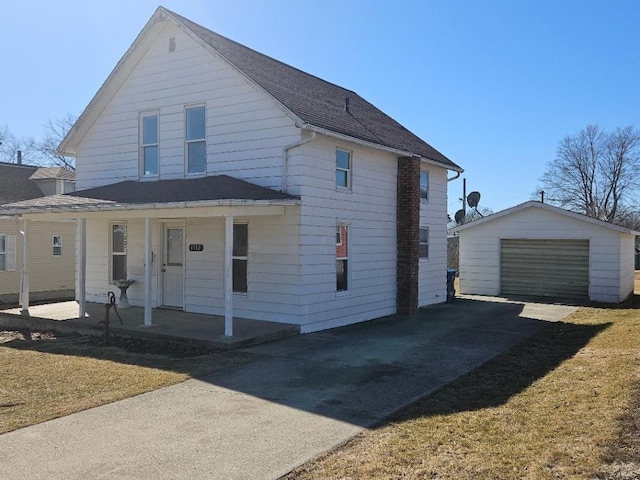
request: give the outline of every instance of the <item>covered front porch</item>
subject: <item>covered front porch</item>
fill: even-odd
[[[122,279],[132,283],[129,297],[136,313],[142,319],[130,322],[131,328],[184,329],[177,316],[202,314],[210,319],[205,330],[194,329],[205,338],[217,335],[215,325],[222,321],[224,335],[231,341],[243,319],[251,318],[254,323],[280,321],[284,324],[298,324],[297,266],[289,261],[296,252],[300,199],[222,175],[192,179],[160,180],[152,182],[128,181],[76,192],[72,195],[59,195],[7,205],[0,212],[21,218],[23,244],[29,236],[32,224],[39,221],[69,219],[77,221],[76,304],[74,318],[82,322],[94,302],[100,304]],[[29,301],[29,257],[24,247],[20,302],[23,316],[38,317]]]
[[[223,316],[198,314],[162,308],[153,309],[153,326],[144,326],[144,307],[131,307],[118,312],[122,320],[121,324],[114,310],[110,308],[109,317],[110,331],[112,335],[120,335],[129,337],[190,343],[216,348],[237,348],[296,335],[299,330],[298,326],[283,323],[260,321],[234,317],[234,332],[232,336],[225,335],[225,320]],[[24,315],[21,307],[0,310],[0,326],[4,328],[39,330],[49,330],[94,335],[102,335],[104,331],[103,325],[99,323],[105,319],[105,304],[89,302],[85,304],[85,318],[78,318],[79,306],[77,301],[61,302],[30,306],[28,316]]]

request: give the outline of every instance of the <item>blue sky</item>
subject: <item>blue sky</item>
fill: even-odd
[[[562,137],[595,123],[606,129],[631,125],[640,127],[640,1],[552,0],[439,1],[259,0],[165,0],[164,6],[230,38],[291,65],[355,91],[386,112],[464,168],[469,190],[481,191],[481,205],[497,211],[529,199]],[[46,120],[82,111],[159,4],[148,0],[110,0],[106,2],[13,0],[4,3],[0,20],[0,37],[3,47],[0,71],[0,123],[19,136],[41,137]],[[449,183],[449,214],[457,211],[463,183],[459,180]]]

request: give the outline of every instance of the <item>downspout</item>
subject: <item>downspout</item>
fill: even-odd
[[[282,174],[281,193],[287,193],[288,185],[288,156],[289,150],[303,145],[312,142],[316,136],[316,132],[312,131],[310,136],[306,138],[297,141],[284,147],[282,155]]]
[[[462,172],[456,172],[456,175],[454,177],[448,178],[447,177],[447,182],[453,181],[454,180],[460,177],[460,176]]]

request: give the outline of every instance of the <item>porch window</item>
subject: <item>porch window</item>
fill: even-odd
[[[7,242],[6,239],[6,235],[1,235],[0,233],[0,271],[5,271],[6,269],[6,256],[7,258],[6,252],[7,248],[6,247]]]
[[[237,223],[233,225],[233,243],[232,262],[233,292],[242,293],[247,293],[247,287],[248,247],[248,224],[244,223]]]
[[[186,143],[187,173],[204,173],[206,170],[206,115],[205,106],[186,108],[186,126],[185,139]]]
[[[338,224],[336,230],[336,288],[337,292],[344,292],[348,291],[348,226],[344,224]]]
[[[141,117],[141,145],[140,149],[141,163],[141,167],[143,176],[157,176],[158,174],[158,126],[158,114],[146,115]]]
[[[429,227],[419,228],[419,258],[428,258],[429,254]]]
[[[111,281],[127,279],[127,228],[126,223],[113,223],[111,227]]]
[[[61,235],[54,235],[52,238],[52,255],[55,256],[61,256],[62,254],[62,239]]]
[[[424,201],[428,201],[429,195],[429,172],[425,170],[420,171],[420,198]]]
[[[351,152],[341,149],[336,149],[336,187],[347,188],[347,189],[351,187]]]

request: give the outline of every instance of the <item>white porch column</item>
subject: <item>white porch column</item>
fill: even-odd
[[[28,252],[27,244],[28,232],[27,233],[28,225],[28,220],[24,219],[22,221],[22,228],[20,232],[22,236],[22,257],[21,280],[20,297],[21,311],[23,315],[29,315],[30,294],[29,285]]]
[[[77,221],[78,253],[77,252],[78,263],[78,294],[77,294],[79,306],[79,318],[84,319],[86,312],[86,220],[80,217]]]
[[[224,287],[225,309],[225,336],[233,336],[233,308],[232,267],[233,237],[233,226],[234,216],[225,216],[225,251],[224,274]]]
[[[145,293],[144,316],[144,326],[152,326],[152,264],[153,258],[152,247],[151,220],[148,216],[145,220],[145,252],[144,256],[145,260]]]

